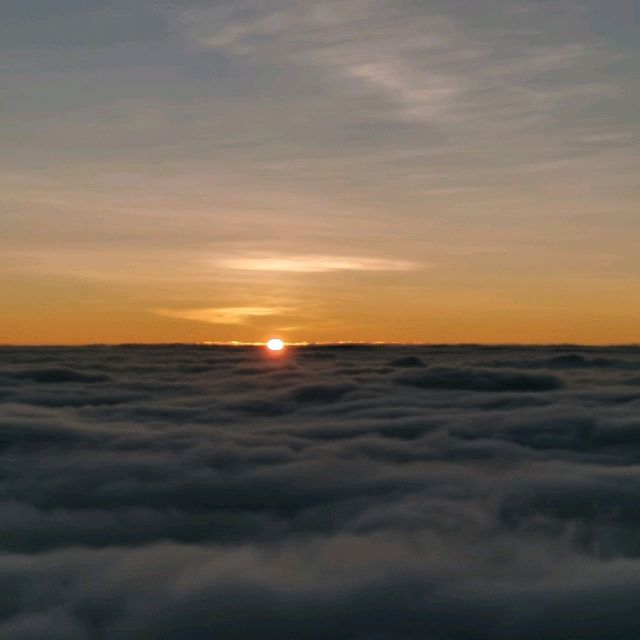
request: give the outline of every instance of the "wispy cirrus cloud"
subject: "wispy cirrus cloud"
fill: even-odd
[[[348,0],[344,2],[329,1],[317,4],[300,1],[283,4],[278,2],[260,3],[245,0],[204,10],[193,10],[182,14],[182,21],[191,39],[202,47],[225,50],[237,55],[319,70],[325,81],[346,82],[351,89],[358,87],[366,93],[373,92],[395,104],[402,116],[419,120],[430,119],[444,113],[451,102],[463,92],[464,86],[457,75],[431,63],[450,50],[454,36],[454,28],[450,21],[437,15],[421,13],[417,16],[406,9],[381,0]],[[464,50],[459,49],[457,56],[465,57]],[[424,64],[425,55],[429,57],[429,64]],[[457,47],[461,46],[460,40],[455,38]]]
[[[334,256],[319,255],[315,256],[269,256],[230,258],[221,260],[217,264],[225,269],[254,271],[305,273],[317,273],[343,271],[405,271],[417,269],[419,265],[410,261],[347,256]]]
[[[550,108],[556,108],[558,99],[576,97],[588,85],[591,89],[590,101],[610,95],[610,85],[604,81],[596,87],[578,74],[572,80],[564,79],[561,91],[540,91],[542,75],[567,70],[584,70],[607,56],[606,52],[589,42],[574,40],[550,41],[542,35],[548,17],[540,16],[530,6],[521,27],[517,12],[507,11],[519,5],[515,2],[491,3],[487,8],[487,15],[502,16],[505,27],[486,31],[463,20],[442,3],[420,5],[379,0],[327,0],[320,3],[242,0],[231,3],[223,2],[211,8],[186,11],[181,14],[181,22],[190,40],[199,46],[283,68],[316,70],[320,80],[343,92],[380,98],[387,103],[387,111],[404,120],[438,124],[489,119],[497,123],[514,120],[522,123]],[[360,116],[382,115],[381,105],[370,102]],[[512,35],[525,27],[527,36],[513,41]],[[570,8],[558,9],[559,15],[571,14]],[[541,99],[531,102],[532,93],[536,93]]]
[[[157,314],[168,317],[185,320],[189,320],[214,324],[237,325],[245,325],[256,319],[272,316],[276,316],[285,313],[287,309],[280,307],[246,306],[239,306],[235,307],[215,307],[199,308],[177,309],[158,309],[154,310]]]

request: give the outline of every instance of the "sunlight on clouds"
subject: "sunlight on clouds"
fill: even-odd
[[[342,271],[405,271],[417,269],[418,264],[407,261],[353,257],[325,256],[294,256],[284,257],[274,256],[272,257],[256,257],[225,259],[217,263],[224,268],[238,270],[304,273],[316,273]]]
[[[286,309],[274,307],[254,307],[249,306],[245,307],[198,308],[184,309],[158,309],[154,311],[162,316],[208,323],[215,324],[241,325],[249,323],[252,319],[278,315],[286,312]]]

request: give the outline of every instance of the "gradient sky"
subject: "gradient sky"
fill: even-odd
[[[51,343],[264,340],[272,335],[298,341],[541,342],[640,342],[640,117],[640,2],[636,0],[261,0],[55,0],[15,0],[0,5],[0,65],[3,117],[0,165],[0,343]]]

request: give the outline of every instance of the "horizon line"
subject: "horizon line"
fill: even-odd
[[[286,347],[296,347],[300,348],[357,346],[368,347],[477,347],[537,347],[541,348],[550,347],[612,348],[629,347],[640,348],[640,342],[616,343],[588,343],[566,342],[533,343],[521,342],[406,342],[384,341],[317,341],[289,342],[285,341]],[[112,342],[66,343],[0,343],[0,348],[66,348],[111,347],[175,347],[186,346],[235,348],[256,347],[265,347],[267,342],[219,341],[197,341],[193,342]]]

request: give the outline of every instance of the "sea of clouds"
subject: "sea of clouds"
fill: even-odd
[[[640,348],[516,347],[312,347],[289,349],[283,357],[269,356],[260,349],[193,346],[124,347],[0,348],[0,640],[214,640],[638,640],[640,627]]]

